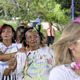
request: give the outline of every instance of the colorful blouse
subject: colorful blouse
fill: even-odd
[[[45,48],[41,48],[37,50],[33,51],[29,51],[27,55],[28,56],[27,59],[27,63],[25,73],[25,77],[24,77],[21,79],[21,78],[19,75],[20,79],[19,80],[23,80],[22,79],[25,80],[48,80],[49,73],[53,65],[52,58],[52,54],[53,52],[48,50],[50,49],[47,47],[43,47]],[[25,57],[22,57],[22,54],[18,53],[19,59],[18,57],[18,61],[19,65],[17,66],[21,66],[20,63],[21,62],[22,63],[21,60],[24,60],[19,58],[24,58],[25,60],[23,61],[24,63],[21,65],[23,65],[22,68],[23,66],[22,70],[24,69],[24,64],[25,66],[26,55],[25,53],[23,54]],[[20,70],[19,69],[19,73],[22,72],[24,72]],[[52,52],[51,54],[49,53]]]

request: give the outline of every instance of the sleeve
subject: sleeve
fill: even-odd
[[[40,21],[41,22],[42,22],[41,18]]]
[[[37,18],[35,20],[37,23]]]
[[[2,42],[0,42],[0,51],[3,52],[1,46],[2,48]]]
[[[17,55],[17,74],[21,73],[25,64],[26,56],[26,55],[27,54],[23,53],[18,52]]]
[[[65,75],[63,71],[64,70],[60,70],[57,68],[53,68],[55,69],[51,69],[53,70],[51,71],[49,76],[49,80],[68,80]]]
[[[47,46],[43,48],[45,52],[46,51],[51,57],[54,55],[54,51]]]
[[[15,43],[17,44],[17,48],[20,49],[22,46],[22,44],[19,44]]]

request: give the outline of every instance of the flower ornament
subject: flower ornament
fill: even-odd
[[[72,68],[75,69],[79,70],[80,68],[80,62],[72,62],[71,65]]]
[[[80,17],[79,17],[74,20],[73,21],[73,22],[80,23]]]

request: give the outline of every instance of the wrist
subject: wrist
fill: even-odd
[[[4,71],[4,75],[7,76],[9,76],[11,74],[12,70],[10,68],[6,68]]]

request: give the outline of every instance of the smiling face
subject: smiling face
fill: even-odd
[[[3,40],[12,40],[12,38],[14,35],[11,28],[8,26],[2,30],[1,36]]]
[[[29,46],[30,47],[38,47],[40,44],[40,38],[37,32],[35,31],[30,30],[30,32],[29,30],[26,34],[26,42]]]

